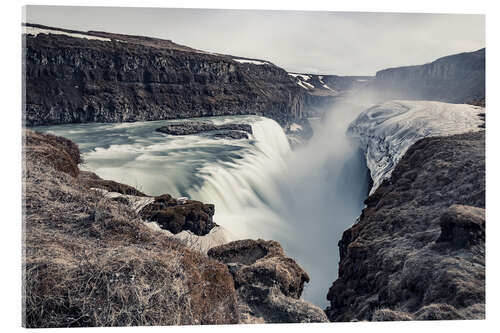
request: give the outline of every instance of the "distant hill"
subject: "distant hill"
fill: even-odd
[[[439,58],[433,62],[422,65],[391,68],[378,71],[375,78],[366,87],[386,98],[432,100],[455,103],[461,103],[485,100],[485,48],[472,52],[467,52]]]
[[[305,96],[306,114],[310,116],[316,116],[320,115],[338,100],[366,86],[375,77],[371,76],[348,76],[326,75],[303,73],[296,73],[290,72],[289,75],[294,78],[296,83],[305,90],[307,94]]]

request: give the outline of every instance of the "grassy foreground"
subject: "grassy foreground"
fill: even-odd
[[[237,323],[239,316],[233,280],[225,265],[212,259],[201,253],[188,249],[185,244],[147,227],[137,213],[124,204],[107,198],[91,188],[97,185],[79,172],[78,164],[82,162],[78,148],[72,141],[63,138],[25,130],[23,145],[24,160],[23,173],[23,324],[27,327],[71,327],[94,326],[217,324]]]

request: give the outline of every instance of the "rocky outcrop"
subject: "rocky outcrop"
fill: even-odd
[[[198,134],[206,132],[216,131],[220,131],[223,133],[215,133],[220,135],[239,131],[248,133],[252,135],[253,131],[251,125],[247,124],[228,124],[216,125],[209,122],[199,121],[186,121],[184,122],[174,123],[170,123],[156,129],[157,132],[159,132],[171,135],[187,135]]]
[[[485,196],[485,132],[481,131],[443,137],[430,137],[419,140],[409,148],[392,173],[391,177],[383,182],[377,190],[365,200],[366,207],[355,225],[345,231],[339,243],[340,259],[338,279],[332,284],[327,297],[331,304],[325,311],[331,321],[372,320],[386,320],[475,319],[484,318],[485,284],[485,249],[484,238],[485,222],[484,218]]]
[[[392,68],[382,70],[376,73],[375,79],[368,84],[368,89],[387,99],[411,99],[432,100],[455,103],[466,103],[475,100],[484,100],[485,96],[485,48],[472,52],[468,52],[442,57],[433,62],[423,65]]]
[[[146,205],[139,213],[142,218],[148,221],[154,221],[163,229],[167,230],[175,234],[179,233],[184,230],[189,230],[194,234],[200,236],[208,234],[216,225],[213,221],[213,217],[215,209],[213,204],[205,204],[201,202],[193,200],[187,200],[183,201],[177,200],[168,194],[164,194],[154,198],[154,201]]]
[[[216,259],[226,264],[233,277],[238,296],[238,300],[240,312],[240,323],[281,323],[304,322],[327,322],[326,314],[319,308],[300,299],[305,282],[309,282],[309,276],[294,260],[286,256],[280,244],[274,241],[266,241],[260,240],[246,240],[236,241],[213,248],[208,251],[209,257]]]
[[[475,207],[460,205],[452,205],[441,217],[440,222],[441,232],[440,236],[436,242],[450,243],[452,245],[457,248],[471,248],[471,247],[485,242],[485,213],[484,209]]]
[[[99,32],[82,32],[32,25],[28,25],[23,41],[23,53],[25,85],[25,122],[26,126],[72,123],[99,122],[119,122],[185,118],[209,116],[250,114],[262,115],[275,120],[283,126],[303,117],[304,97],[306,93],[284,70],[268,62],[246,60],[227,55],[214,54],[197,50],[159,39]]]
[[[215,133],[213,136],[214,138],[221,139],[232,139],[236,140],[243,139],[248,139],[249,137],[249,135],[245,132],[230,130],[226,131],[224,131],[219,133]]]

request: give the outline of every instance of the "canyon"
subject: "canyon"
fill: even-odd
[[[83,32],[25,23],[23,38],[23,118],[25,130],[25,203],[27,234],[26,270],[29,274],[27,326],[91,326],[405,320],[455,319],[484,319],[485,195],[485,49],[445,57],[428,64],[380,70],[375,77],[290,73],[268,61],[206,52],[161,39],[93,31]],[[57,273],[55,268],[67,275],[66,286],[89,276],[101,287],[111,278],[122,295],[142,295],[130,304],[115,302],[108,306],[143,307],[154,320],[149,322],[132,312],[121,317],[110,311],[108,316],[88,307],[88,289],[65,300],[62,288],[43,289]],[[141,285],[149,284],[161,291],[164,287],[156,274],[145,274],[141,267],[156,267],[176,285],[162,294],[161,302],[178,317],[150,310],[158,300],[144,296]],[[106,271],[98,279],[79,269],[69,253],[88,254],[93,258],[84,264],[88,272]],[[50,295],[51,318],[41,315],[40,289]],[[186,292],[205,285],[207,294]],[[91,295],[102,306],[106,306],[100,294]],[[116,262],[126,263],[123,272]],[[120,277],[112,278],[116,268]]]

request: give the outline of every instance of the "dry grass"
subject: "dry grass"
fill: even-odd
[[[145,194],[134,187],[124,184],[120,183],[110,180],[102,180],[99,176],[92,172],[86,171],[80,171],[78,178],[80,182],[89,188],[98,188],[103,189],[110,192],[116,192],[121,194],[139,196],[146,196]]]
[[[23,260],[24,272],[24,324],[28,327],[116,326],[143,325],[219,324],[238,322],[238,313],[233,282],[226,266],[188,248],[180,242],[145,226],[137,213],[122,203],[108,199],[98,192],[90,190],[76,178],[69,161],[76,162],[72,146],[67,151],[63,145],[64,141],[51,137],[39,139],[41,135],[28,131],[24,183],[25,187],[24,256]],[[65,162],[54,161],[54,156],[59,156]]]
[[[414,317],[410,314],[406,312],[401,311],[397,311],[389,309],[378,309],[373,313],[372,317],[372,321],[407,321],[414,320]]]
[[[25,130],[23,134],[23,150],[24,156],[29,156],[30,159],[35,160],[42,160],[47,164],[55,168],[56,170],[64,172],[76,177],[79,173],[78,165],[81,161],[79,149],[75,143],[67,139],[48,134],[43,134],[29,130]]]

